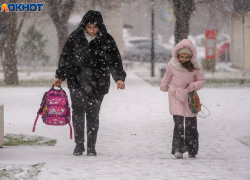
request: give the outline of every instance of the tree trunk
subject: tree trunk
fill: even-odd
[[[68,38],[68,34],[67,23],[65,23],[67,24],[63,23],[58,25],[60,26],[57,28],[58,45],[58,57],[60,57],[60,55],[67,39]]]
[[[194,0],[173,0],[174,8],[174,13],[176,18],[175,29],[175,43],[178,44],[178,42],[179,42],[184,39],[187,39],[189,34],[189,22],[192,12],[193,14],[194,8]]]
[[[3,12],[4,14],[4,18],[6,30],[6,35],[4,39],[4,48],[2,56],[2,62],[4,74],[4,80],[5,84],[10,85],[17,85],[18,83],[17,64],[16,47],[17,35],[18,37],[17,30],[17,16],[16,12],[13,12],[9,13]]]
[[[48,0],[49,8],[49,12],[50,16],[52,19],[57,31],[58,43],[58,60],[59,58],[59,57],[63,48],[68,36],[68,20],[74,6],[75,2],[75,0],[65,0],[64,3],[62,1]],[[57,60],[57,62],[56,65],[58,62]]]
[[[2,60],[3,69],[4,75],[4,81],[6,85],[17,85],[18,83],[18,75],[17,64],[16,45],[17,39],[22,27],[26,13],[26,12],[27,11],[23,12],[23,16],[19,25],[17,25],[17,13],[15,12],[7,12],[3,11],[5,12],[1,12],[0,17],[1,24],[0,31],[0,56]],[[7,0],[6,3],[13,3],[15,4],[17,0]],[[1,4],[3,2],[1,1],[0,1]]]
[[[18,83],[18,77],[17,62],[17,58],[15,48],[16,50],[16,42],[12,42],[12,44],[8,45],[5,49],[4,56],[2,60],[2,62],[4,73],[4,81],[6,85],[17,85]]]

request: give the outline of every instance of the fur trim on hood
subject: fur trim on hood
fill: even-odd
[[[173,67],[177,70],[183,71],[187,70],[181,65],[181,62],[177,61],[173,58],[171,58],[170,62]],[[196,69],[198,67],[198,63],[195,61],[196,62],[192,62]]]
[[[197,53],[196,49],[191,40],[187,39],[184,39],[178,43],[174,48],[172,54],[175,61],[179,62],[178,55],[179,50],[183,48],[185,48],[185,47],[190,49],[192,53],[192,57],[190,61],[195,65],[197,63],[196,61]]]

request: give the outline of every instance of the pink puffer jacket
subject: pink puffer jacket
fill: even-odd
[[[177,44],[173,50],[173,57],[168,64],[166,71],[161,83],[160,88],[164,92],[168,91],[169,101],[169,109],[171,115],[178,115],[186,117],[193,117],[197,115],[197,114],[192,113],[189,107],[188,102],[188,93],[194,91],[200,90],[205,84],[205,79],[202,70],[201,66],[197,64],[196,59],[197,51],[191,40],[185,39]],[[198,70],[194,70],[192,73],[183,68],[182,67],[178,59],[178,51],[184,47],[188,47],[191,50],[193,55],[191,61]],[[191,85],[186,89],[185,88],[187,84]],[[168,87],[169,83],[171,85]]]

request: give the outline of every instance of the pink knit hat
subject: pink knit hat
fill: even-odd
[[[183,48],[178,51],[178,55],[183,53],[188,54],[192,56],[193,55],[190,49],[186,47]]]

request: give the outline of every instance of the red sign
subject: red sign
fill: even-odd
[[[217,30],[206,30],[205,33],[205,47],[206,59],[211,59],[215,60],[216,58],[216,44],[217,34]]]

